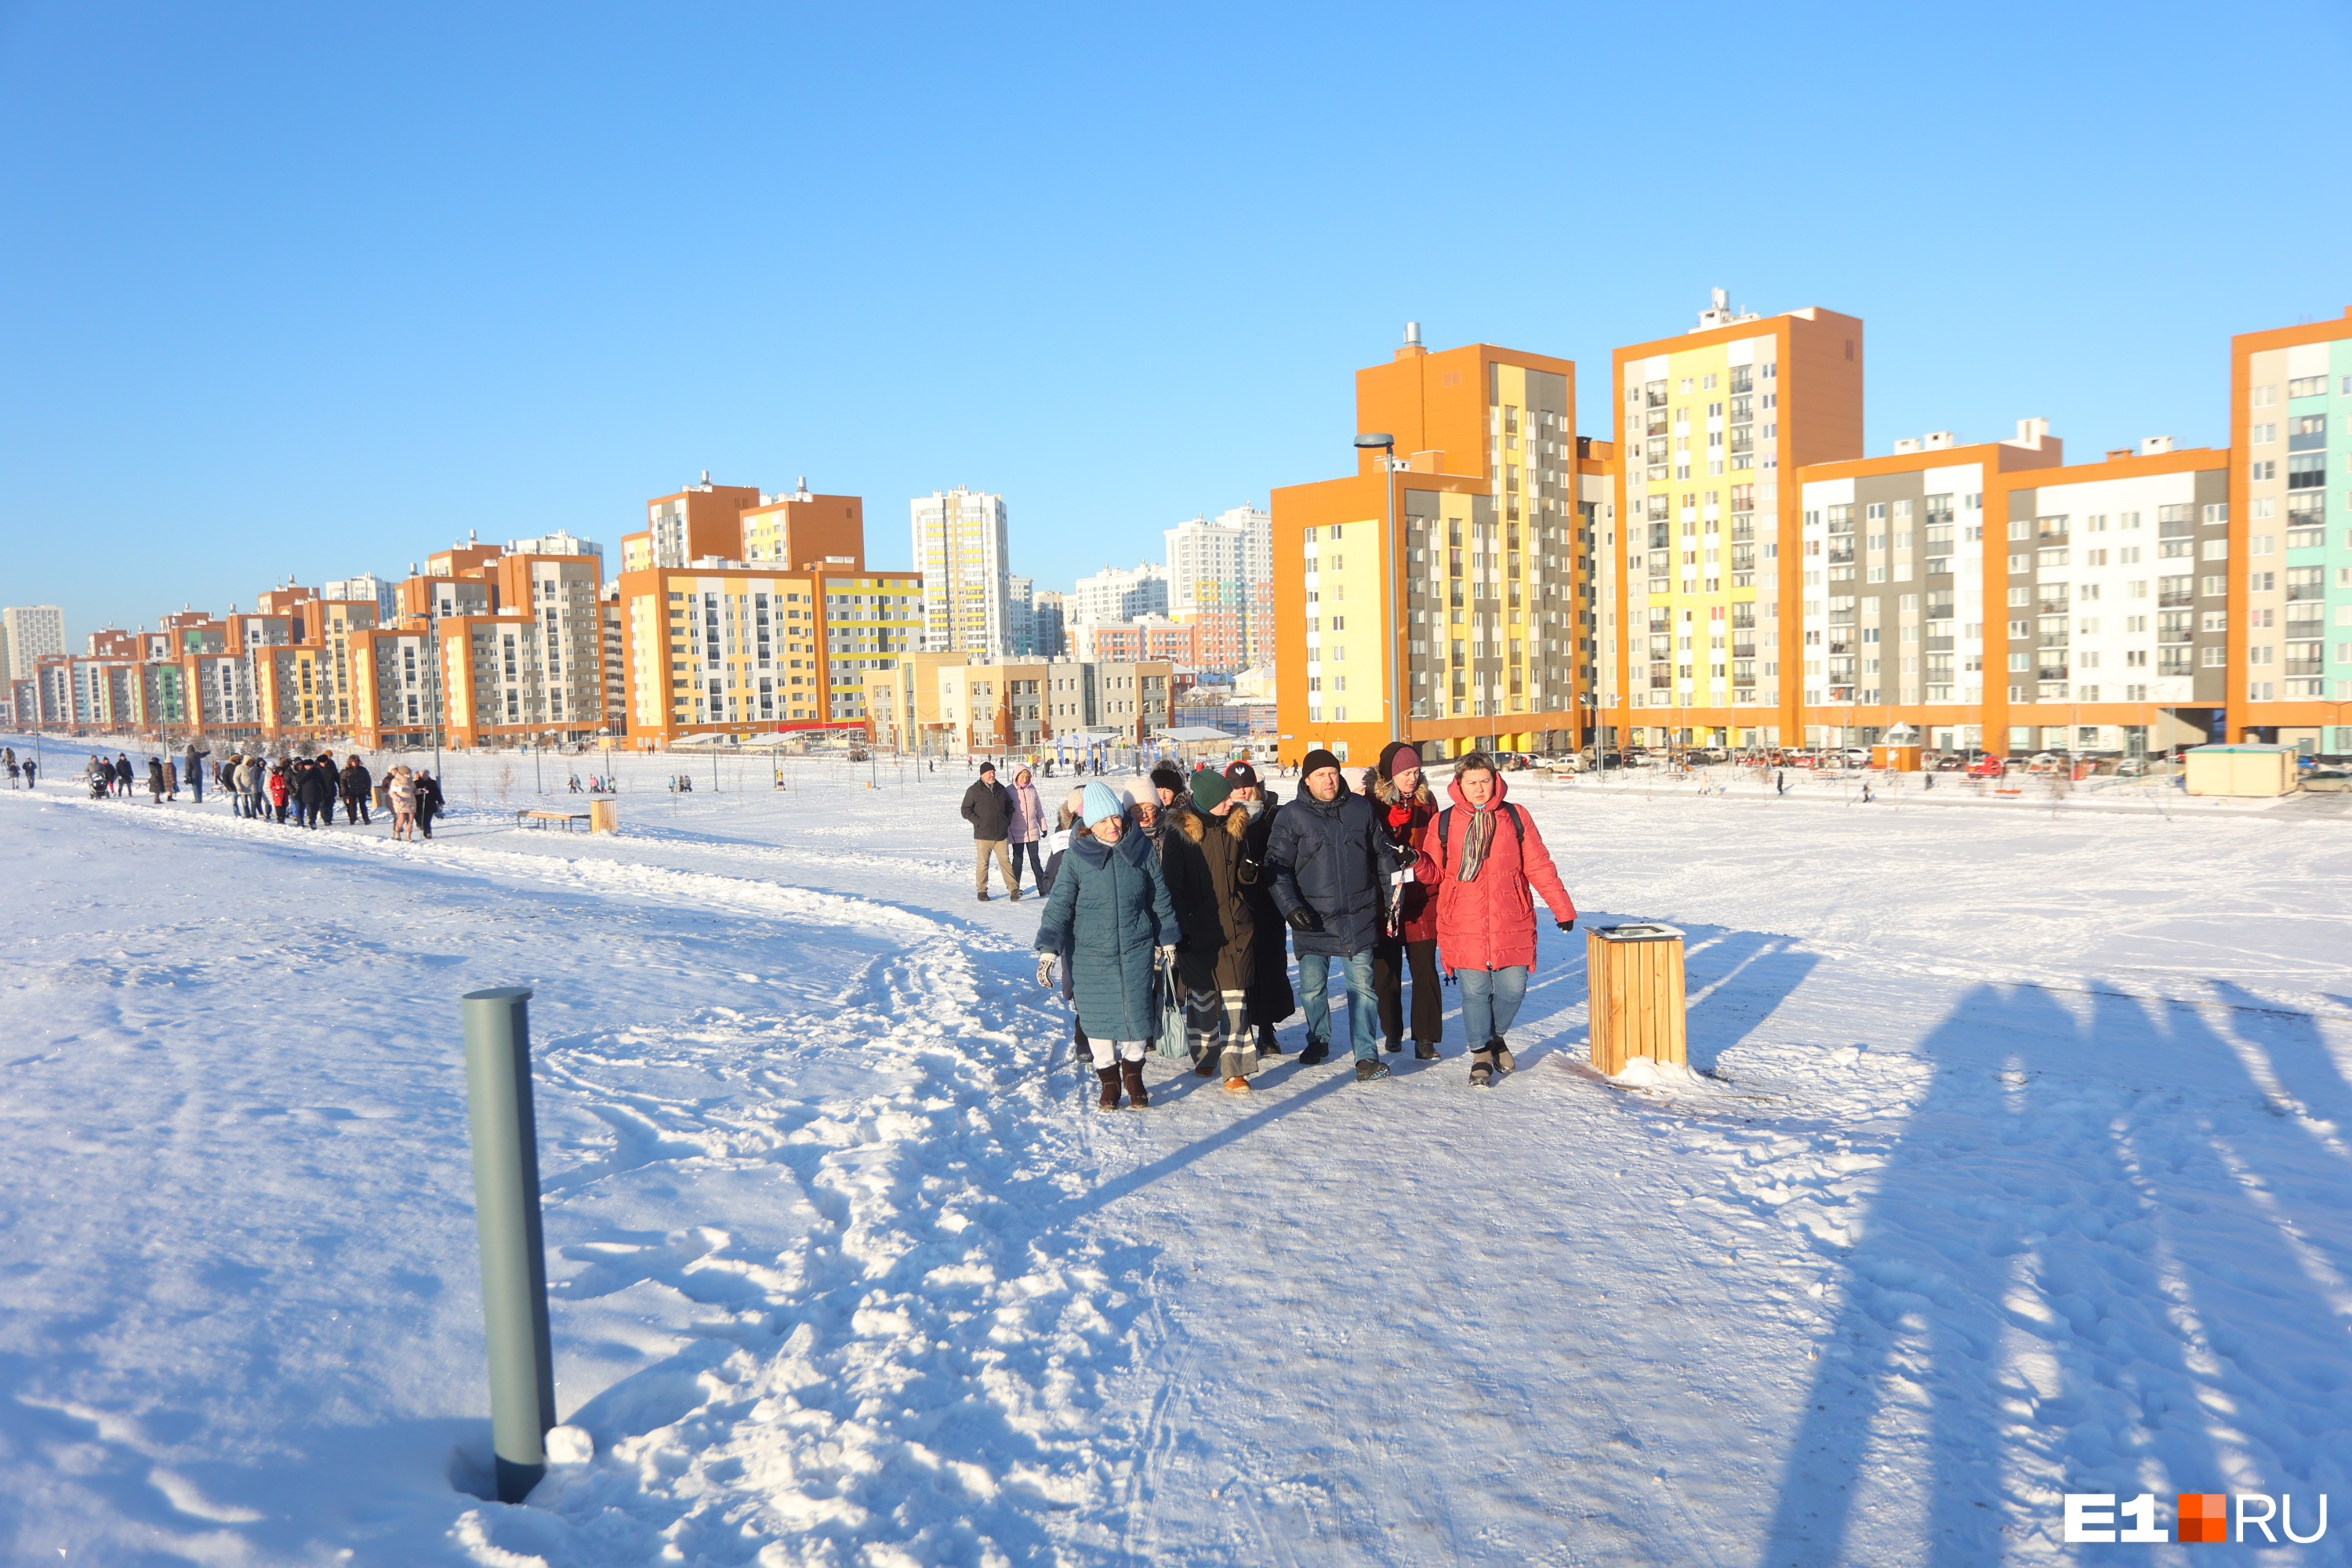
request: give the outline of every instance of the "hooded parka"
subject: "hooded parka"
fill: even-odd
[[[1183,938],[1177,954],[1180,975],[1189,991],[1249,991],[1255,973],[1255,920],[1248,894],[1257,872],[1246,853],[1247,816],[1236,808],[1221,816],[1190,810],[1173,817],[1162,851],[1163,871]]]
[[[1134,1041],[1152,1038],[1158,1031],[1153,983],[1156,947],[1175,945],[1182,935],[1155,849],[1145,836],[1129,826],[1115,845],[1107,845],[1090,832],[1076,831],[1055,873],[1034,944],[1037,952],[1066,953],[1077,1020],[1090,1040]]]
[[[1279,802],[1275,794],[1261,784],[1258,808],[1249,816],[1243,840],[1253,879],[1244,882],[1244,890],[1254,922],[1254,977],[1248,990],[1247,1004],[1252,1021],[1264,1026],[1280,1023],[1297,1009],[1289,977],[1288,931],[1273,894],[1273,877],[1265,868],[1266,853]],[[1246,808],[1237,805],[1233,815],[1240,815]]]
[[[1506,782],[1497,773],[1486,810],[1496,816],[1486,855],[1474,880],[1460,880],[1468,836],[1478,813],[1469,805],[1457,779],[1447,787],[1453,808],[1430,823],[1421,843],[1415,871],[1417,880],[1433,887],[1440,958],[1447,972],[1535,966],[1538,948],[1532,893],[1539,893],[1558,921],[1572,921],[1577,913],[1529,813],[1507,805]],[[1516,814],[1522,834],[1506,816]]]

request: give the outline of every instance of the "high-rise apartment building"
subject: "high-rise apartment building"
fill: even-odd
[[[1014,657],[1026,658],[1036,656],[1034,588],[1034,579],[1023,576],[1009,576],[1007,600],[1008,652]]]
[[[768,501],[756,488],[714,485],[706,469],[698,483],[646,502],[646,530],[622,536],[622,572],[658,568],[679,569],[703,559],[740,559],[743,542],[742,513]]]
[[[740,517],[740,539],[736,545],[712,553],[752,565],[781,565],[794,571],[812,572],[841,566],[864,566],[862,498],[810,492],[803,477],[794,493],[759,496],[758,504],[745,508]]]
[[[2325,753],[2352,752],[2352,728],[2345,725],[2344,703],[2352,698],[2352,309],[2343,318],[2241,335],[2232,340],[2231,522],[2226,554],[2199,563],[2200,580],[2219,572],[2229,586],[2227,668],[2234,673],[2228,721],[2233,737],[2313,742]]]
[[[56,605],[22,605],[0,609],[0,660],[4,660],[12,693],[16,682],[32,679],[38,660],[45,656],[67,653],[63,609]]]
[[[692,733],[744,733],[856,722],[866,716],[866,675],[891,668],[917,649],[923,629],[923,579],[914,574],[871,571],[866,565],[860,498],[812,493],[803,479],[794,492],[774,495],[719,486],[699,493],[744,495],[732,542],[713,521],[686,547],[707,551],[678,565],[625,570],[602,610],[610,641],[616,623],[623,672],[621,704],[626,733],[639,746],[658,746]],[[648,505],[657,509],[681,500],[672,496]],[[683,515],[692,521],[691,494]]]
[[[327,581],[320,588],[321,596],[328,600],[343,602],[361,601],[376,604],[380,622],[388,623],[398,615],[398,583],[394,580],[380,577],[371,573],[363,573],[349,578]]]
[[[1036,656],[1048,659],[1067,657],[1070,651],[1067,637],[1066,595],[1053,591],[1034,591],[1032,595],[1032,629]]]
[[[914,566],[923,579],[924,643],[928,650],[991,654],[1003,652],[1010,646],[1007,511],[1002,496],[958,488],[910,501]]]
[[[1802,599],[1792,588],[1804,537],[1797,468],[1863,458],[1863,322],[1814,307],[1767,318],[1732,312],[1722,290],[1689,334],[1616,350],[1612,380],[1620,458],[1612,582],[1601,597],[1599,636],[1603,657],[1612,663],[1619,724],[1737,739],[1738,731],[1775,729],[1793,738],[1808,721],[1798,670],[1811,635],[1825,630],[1832,595]]]
[[[1170,615],[1197,628],[1198,668],[1223,673],[1248,668],[1259,647],[1261,605],[1271,607],[1271,513],[1245,506],[1227,510],[1213,521],[1198,516],[1165,531]]]
[[[1106,566],[1097,573],[1077,580],[1066,601],[1068,624],[1073,626],[1100,625],[1148,616],[1168,616],[1172,594],[1166,566],[1143,562],[1131,570]]]
[[[1449,756],[1480,746],[1540,750],[1572,743],[1580,727],[1578,670],[1590,603],[1581,552],[1583,468],[1609,462],[1609,447],[1574,435],[1574,363],[1478,343],[1431,353],[1413,325],[1391,362],[1357,373],[1358,429],[1390,438],[1393,450],[1359,446],[1355,476],[1274,490],[1272,527],[1277,679],[1286,761],[1322,745],[1352,761],[1368,761],[1384,741],[1400,737]]]

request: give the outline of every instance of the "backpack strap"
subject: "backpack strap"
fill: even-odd
[[[1438,816],[1441,875],[1444,871],[1450,841],[1450,819],[1454,807],[1448,805]],[[1518,842],[1523,849],[1526,835],[1526,827],[1517,806],[1506,801],[1503,805],[1503,812],[1512,823]]]

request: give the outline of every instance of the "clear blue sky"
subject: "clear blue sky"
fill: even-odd
[[[1609,430],[1601,375],[1612,346],[1685,329],[1713,285],[1764,313],[1820,303],[1869,321],[1869,450],[1930,427],[1985,439],[2042,414],[2078,454],[2164,432],[2193,445],[2225,441],[2226,338],[2352,305],[2352,215],[2340,123],[2352,39],[2345,5],[1887,6],[1020,8],[0,4],[0,252],[7,372],[0,396],[0,603],[63,603],[72,635],[367,569],[394,574],[472,528],[495,540],[562,527],[611,542],[689,477],[864,494],[874,560],[906,564],[908,497],[963,482],[1007,496],[1015,569],[1054,587],[1107,563],[1158,557],[1164,526],[1348,468],[1353,368],[1385,358],[1412,318],[1435,347],[1480,339],[1579,360],[1588,432]]]

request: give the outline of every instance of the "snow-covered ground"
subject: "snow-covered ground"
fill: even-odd
[[[2233,1491],[2335,1495],[2328,1539],[2231,1562],[2352,1561],[2352,819],[2276,812],[1948,810],[1794,795],[1522,786],[1588,921],[1664,918],[1688,930],[1693,1078],[1611,1086],[1586,1070],[1581,940],[1550,931],[1502,1086],[1470,1091],[1459,1047],[1371,1087],[1287,1055],[1244,1098],[1157,1065],[1151,1110],[1103,1116],[1069,1058],[1067,1013],[1033,985],[1034,903],[974,902],[963,775],[819,763],[694,762],[695,794],[667,794],[656,760],[626,763],[618,838],[515,830],[531,762],[453,757],[455,814],[429,846],[234,821],[217,804],[94,803],[59,770],[36,796],[0,791],[8,876],[0,1197],[0,1561],[129,1563],[1635,1563],[1750,1564],[2180,1561],[2179,1550],[2060,1545],[2063,1492]],[[594,1445],[519,1508],[483,1501],[488,1436],[456,998],[505,982],[532,985],[561,1410]]]

